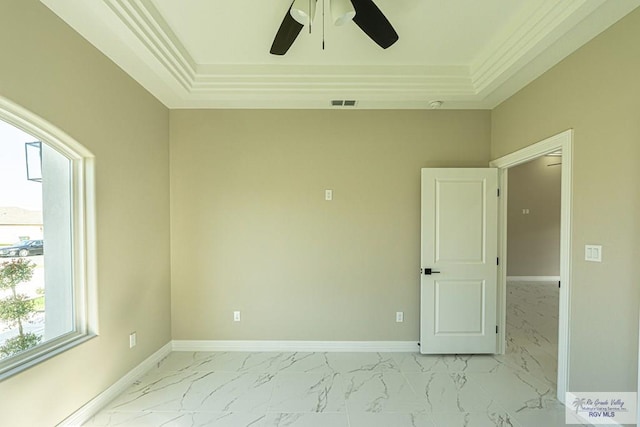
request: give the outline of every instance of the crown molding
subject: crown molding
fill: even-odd
[[[640,0],[615,1],[609,0],[577,0],[567,1],[547,0],[541,5],[528,5],[471,64],[430,66],[405,64],[381,66],[360,65],[348,66],[322,65],[198,64],[150,0],[108,0],[70,3],[65,0],[40,0],[121,67],[169,108],[331,108],[327,100],[333,97],[359,99],[358,108],[429,108],[429,102],[435,99],[445,101],[445,108],[493,108],[567,55],[639,5]]]
[[[476,90],[471,80],[468,67],[460,66],[317,66],[229,65],[197,64],[151,1],[103,0],[139,41],[189,95],[217,94],[221,95],[237,92],[269,93],[296,92],[307,95],[321,91],[348,91],[354,94],[371,94],[391,92],[409,92],[430,93],[449,96],[474,96]]]
[[[514,21],[502,33],[494,43],[488,46],[480,57],[471,67],[471,79],[478,94],[485,92],[498,86],[531,61],[565,34],[575,25],[602,5],[607,0],[574,0],[566,2],[559,2],[555,0],[549,0],[540,6],[530,3]]]
[[[190,91],[196,78],[195,63],[192,58],[157,10],[149,1],[103,0],[152,55],[174,78],[183,89]]]
[[[274,92],[278,93],[289,92],[303,92],[308,93],[334,91],[347,92],[353,94],[365,93],[410,92],[433,93],[454,96],[459,95],[472,96],[476,93],[467,72],[429,74],[413,67],[392,67],[384,73],[373,73],[365,67],[352,67],[348,72],[334,69],[319,70],[319,67],[307,67],[297,72],[280,72],[266,70],[254,73],[249,72],[244,68],[235,72],[231,71],[226,73],[212,72],[197,74],[191,85],[190,92],[199,94],[251,91],[257,93]]]

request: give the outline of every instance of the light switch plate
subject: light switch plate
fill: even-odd
[[[602,262],[602,246],[600,245],[585,245],[585,259],[586,261],[597,262]]]

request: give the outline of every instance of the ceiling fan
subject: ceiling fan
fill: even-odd
[[[353,20],[367,36],[384,49],[388,48],[400,38],[389,21],[372,0],[329,0],[333,23],[338,26]],[[294,42],[304,26],[312,23],[315,13],[317,0],[295,0],[286,13],[273,42],[270,53],[276,55],[284,55]]]

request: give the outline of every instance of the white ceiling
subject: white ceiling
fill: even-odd
[[[292,0],[40,0],[170,108],[331,108],[331,99],[355,99],[359,109],[381,109],[428,108],[432,100],[444,101],[443,108],[492,108],[622,17],[640,5],[640,0],[374,0],[400,35],[399,41],[387,50],[379,48],[353,22],[341,27],[332,27],[326,0],[325,50],[322,49],[322,11],[320,6],[310,35],[306,27],[284,57],[268,54],[274,36]]]

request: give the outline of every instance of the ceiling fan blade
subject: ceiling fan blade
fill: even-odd
[[[381,47],[385,49],[394,44],[399,38],[399,37],[392,25],[378,7],[374,4],[372,0],[351,0],[356,13],[353,20],[362,30],[368,36]]]
[[[275,37],[271,48],[270,53],[276,55],[284,55],[289,49],[303,28],[303,25],[295,20],[290,13],[291,6],[287,11]]]

